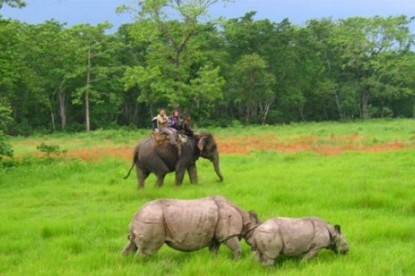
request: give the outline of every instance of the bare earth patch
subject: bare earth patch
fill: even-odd
[[[410,148],[415,148],[414,144],[408,144],[399,141],[393,142],[368,144],[368,137],[354,135],[348,136],[332,136],[328,137],[310,136],[305,136],[286,138],[282,141],[277,135],[270,135],[268,136],[260,136],[256,137],[248,136],[224,137],[217,137],[217,142],[219,146],[219,150],[221,154],[233,154],[246,155],[253,151],[263,150],[268,151],[286,153],[313,152],[323,155],[338,155],[347,151],[370,152],[381,152],[398,150]],[[64,155],[68,158],[79,158],[86,161],[94,161],[108,157],[114,157],[126,160],[132,160],[133,150],[134,145],[129,146],[101,147],[86,148],[77,150],[70,150]]]

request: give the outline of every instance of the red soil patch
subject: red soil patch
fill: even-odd
[[[216,137],[219,148],[220,154],[241,154],[246,155],[253,151],[263,150],[275,152],[289,153],[308,152],[313,152],[323,155],[337,155],[346,151],[377,152],[391,151],[409,148],[415,148],[414,144],[406,144],[402,142],[381,143],[370,145],[364,144],[366,137],[354,135],[352,136],[340,136],[322,137],[308,136],[287,138],[283,141],[274,135],[260,136],[256,137],[248,136],[224,137]],[[95,161],[103,158],[110,157],[120,158],[128,161],[132,160],[133,150],[133,145],[131,146],[103,147],[89,148],[69,151],[63,155],[68,158],[79,158],[86,161]]]
[[[132,160],[133,154],[133,147],[121,146],[123,147],[117,147],[95,148],[89,148],[77,150],[72,150],[66,153],[65,156],[71,158],[79,158],[86,161],[95,161],[101,159],[105,157],[114,157],[121,158],[127,160]]]
[[[285,141],[281,141],[275,136],[251,137],[241,137],[225,138],[219,137],[218,140],[219,149],[222,154],[248,154],[252,151],[257,150],[264,150],[287,153],[293,153],[309,151],[324,155],[336,155],[348,151],[375,152],[397,150],[407,148],[415,148],[414,146],[408,145],[402,142],[398,142],[368,145],[363,144],[366,138],[363,136],[353,135],[351,136],[337,136],[325,137],[307,136],[290,138]]]

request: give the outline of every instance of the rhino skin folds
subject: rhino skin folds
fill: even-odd
[[[248,231],[254,228],[257,224],[258,220],[255,214],[246,212],[225,198],[220,196],[214,196],[194,200],[160,199],[149,202],[140,208],[135,215],[130,225],[129,243],[124,247],[123,254],[127,254],[136,251],[136,255],[151,255],[158,251],[164,243],[177,250],[184,251],[195,251],[203,248],[208,247],[212,253],[216,253],[221,243],[225,243],[233,252],[236,258],[240,257],[241,251],[239,241],[240,238],[245,236]]]

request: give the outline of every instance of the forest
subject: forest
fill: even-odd
[[[196,126],[227,126],[251,124],[275,124],[303,121],[345,120],[384,117],[415,117],[415,68],[414,37],[410,27],[414,19],[403,16],[362,18],[356,17],[336,20],[329,18],[310,20],[302,25],[295,25],[287,18],[277,23],[266,19],[256,20],[254,10],[239,18],[208,18],[208,8],[221,0],[187,1],[170,1],[136,0],[136,6],[120,6],[116,12],[130,12],[135,19],[111,32],[112,23],[106,22],[96,25],[82,24],[70,26],[53,20],[38,24],[30,24],[0,17],[0,114],[2,131],[10,135],[28,135],[35,131],[48,132],[64,131],[68,132],[121,127],[150,127],[151,119],[160,107],[179,107],[185,113],[190,113]],[[21,0],[8,0],[0,2],[23,7]]]

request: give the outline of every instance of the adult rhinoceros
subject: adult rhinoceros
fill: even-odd
[[[214,196],[194,200],[161,199],[150,201],[138,210],[130,224],[130,232],[128,236],[129,241],[123,251],[125,255],[135,251],[137,256],[143,255],[146,256],[156,253],[164,243],[177,250],[184,251],[195,251],[208,246],[211,252],[215,254],[222,243],[226,244],[232,251],[236,259],[241,255],[240,238],[244,237],[255,228],[259,221],[254,211],[247,212],[243,210],[224,197],[218,196]]]

